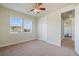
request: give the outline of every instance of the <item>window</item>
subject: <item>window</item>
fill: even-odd
[[[32,21],[30,20],[24,20],[24,32],[31,32],[32,30]]]
[[[10,32],[14,32],[12,33],[16,32],[14,33],[21,32],[22,32],[22,21],[19,17],[13,16],[11,16],[10,21]]]
[[[11,16],[10,21],[10,32],[13,33],[23,32],[21,31],[26,32],[31,32],[32,30],[32,21],[30,20],[23,20],[20,18],[16,16]]]

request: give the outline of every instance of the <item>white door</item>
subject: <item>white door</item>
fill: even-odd
[[[42,36],[42,40],[45,40],[46,42],[47,38],[47,17],[43,17],[42,20],[42,26],[41,24],[42,33],[41,31]]]
[[[38,20],[38,36],[40,40],[47,40],[47,17],[42,17],[42,18]]]

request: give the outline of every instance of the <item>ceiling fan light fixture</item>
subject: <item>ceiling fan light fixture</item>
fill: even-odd
[[[36,13],[38,13],[42,10],[36,9],[34,9],[35,14]]]
[[[45,11],[47,9],[43,8],[42,3],[36,3],[33,7],[33,9],[29,10],[35,12],[36,13],[40,13],[41,11]]]
[[[42,11],[38,9],[37,12],[38,12]]]
[[[37,11],[37,9],[34,9],[35,14]]]

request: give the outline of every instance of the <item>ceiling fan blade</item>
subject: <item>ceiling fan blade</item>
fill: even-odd
[[[42,3],[36,3],[36,6],[38,6],[42,5]]]
[[[44,8],[38,8],[41,10],[47,10]]]
[[[37,4],[34,4],[33,8],[29,11],[31,11],[37,12],[38,14],[42,9],[43,11],[47,9],[43,8],[42,3],[36,3]]]
[[[40,5],[38,6],[42,5],[42,3],[37,3]]]
[[[33,9],[29,10],[31,11],[35,10]]]

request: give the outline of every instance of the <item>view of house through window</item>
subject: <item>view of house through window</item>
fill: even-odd
[[[24,20],[24,32],[31,32],[32,27],[32,23],[31,20]]]
[[[28,19],[23,20],[20,18],[16,16],[11,16],[10,21],[10,32],[13,33],[23,32],[21,31],[26,32],[31,32],[32,30],[32,21],[30,20],[26,20]]]

